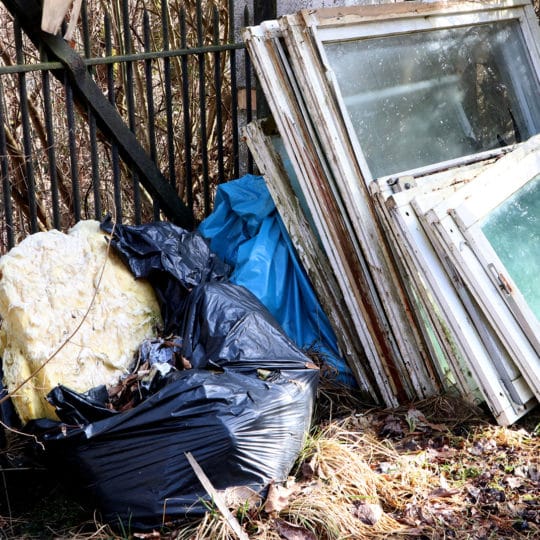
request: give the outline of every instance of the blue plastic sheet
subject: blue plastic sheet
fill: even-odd
[[[276,319],[290,338],[302,349],[316,351],[325,361],[336,375],[336,381],[351,386],[356,385],[352,372],[340,355],[335,336],[329,322],[316,297],[310,282],[297,257],[295,250],[262,177],[247,175],[241,178],[222,185],[217,190],[213,213],[200,224],[199,232],[210,241],[211,249],[228,264],[234,268],[229,280],[247,288],[261,301]]]

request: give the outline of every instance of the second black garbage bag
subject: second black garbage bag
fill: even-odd
[[[207,512],[209,498],[187,460],[185,453],[190,452],[218,491],[244,485],[260,493],[272,482],[285,481],[300,451],[311,421],[318,380],[318,369],[287,337],[264,306],[245,288],[209,277],[211,273],[200,284],[192,284],[183,294],[180,317],[172,322],[179,330],[183,356],[194,368],[171,370],[157,391],[128,411],[107,413],[97,391],[85,397],[60,387],[51,392],[50,397],[62,422],[38,421],[29,426],[45,444],[49,458],[70,475],[72,480],[90,496],[106,521],[141,530],[156,528],[165,523]],[[181,257],[189,257],[188,251],[184,250]],[[160,268],[160,280],[166,279]]]
[[[178,331],[178,327],[183,316],[184,301],[193,288],[201,283],[227,281],[231,268],[210,250],[208,243],[199,233],[187,231],[169,222],[158,222],[136,226],[129,226],[113,223],[109,217],[101,223],[101,228],[111,235],[111,245],[136,278],[146,278],[154,289],[160,305],[166,333]]]

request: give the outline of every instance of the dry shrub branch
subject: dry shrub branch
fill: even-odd
[[[0,251],[6,251],[8,226],[12,229],[17,243],[31,231],[31,215],[35,212],[39,231],[55,227],[65,230],[81,218],[100,218],[112,211],[116,201],[122,201],[118,214],[123,222],[135,222],[139,204],[142,222],[152,220],[154,215],[151,197],[140,186],[134,189],[133,174],[123,162],[115,172],[112,142],[99,133],[93,146],[91,121],[86,107],[76,106],[71,110],[70,89],[47,72],[32,71],[24,74],[4,74],[0,77],[6,151],[4,156],[9,182],[3,182]],[[186,203],[192,207],[199,220],[209,211],[205,204],[205,188],[211,203],[216,184],[221,180],[231,178],[233,173],[232,124],[229,53],[222,52],[152,59],[148,64],[143,60],[94,65],[91,70],[95,80],[135,133],[143,146]],[[162,5],[161,1],[119,0],[87,0],[72,44],[81,55],[92,58],[168,50],[176,50],[225,43],[229,40],[228,4],[227,0],[203,1],[199,12],[195,1],[170,0]],[[0,65],[12,66],[18,63],[30,64],[45,60],[23,34],[19,48],[13,22],[4,6],[0,6]],[[7,223],[6,202],[13,207],[13,223]],[[28,110],[29,127],[24,126],[24,109]],[[215,72],[217,62],[220,75],[216,85]],[[224,149],[221,162],[217,153],[220,146]],[[31,194],[32,189],[37,197],[34,209]]]

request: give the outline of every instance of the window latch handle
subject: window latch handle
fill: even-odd
[[[511,295],[513,293],[513,289],[505,275],[498,271],[493,263],[488,264],[488,268],[491,273],[495,279],[496,282],[502,291],[504,291],[507,295]]]

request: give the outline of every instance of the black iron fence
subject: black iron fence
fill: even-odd
[[[198,222],[211,211],[215,186],[252,170],[253,163],[239,136],[242,125],[251,120],[254,104],[250,63],[241,43],[237,43],[233,0],[200,1],[154,0],[141,3],[128,0],[88,0],[83,3],[80,23],[70,49],[62,38],[45,37],[35,30],[37,13],[32,12],[31,0],[6,0],[0,6],[0,168],[1,179],[0,252],[4,252],[30,233],[53,228],[65,230],[81,219],[100,219],[111,213],[117,222],[137,223],[169,217],[186,226]],[[243,25],[251,23],[247,5],[242,19]]]

